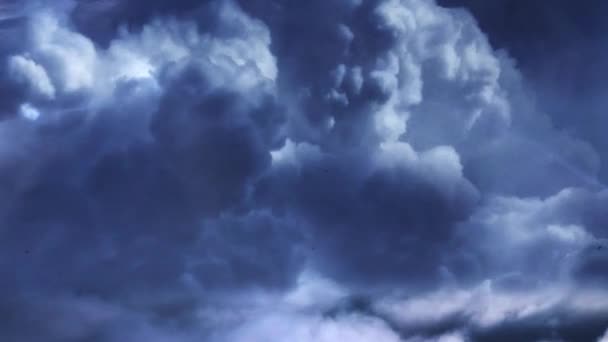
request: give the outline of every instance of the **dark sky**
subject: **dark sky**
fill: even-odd
[[[0,1],[0,341],[39,342],[285,342],[351,342],[608,341],[608,147],[606,97],[608,3],[603,1],[375,0],[203,0],[145,1],[98,0]]]

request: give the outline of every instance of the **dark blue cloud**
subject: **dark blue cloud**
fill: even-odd
[[[229,341],[276,340],[288,334],[296,341],[459,341],[564,339],[595,340],[602,335],[608,312],[606,297],[606,191],[599,173],[605,150],[596,142],[554,127],[549,107],[535,104],[535,85],[506,52],[495,52],[496,36],[487,38],[468,11],[446,9],[424,0],[242,1],[65,1],[52,4],[38,1],[11,4],[0,19],[0,111],[0,275],[0,310],[10,317],[0,324],[0,338],[24,341]]]

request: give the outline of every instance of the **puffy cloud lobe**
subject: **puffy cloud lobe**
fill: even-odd
[[[542,108],[551,118],[556,126],[584,139],[594,146],[601,159],[605,160],[606,142],[605,135],[600,133],[605,121],[603,99],[605,95],[605,89],[601,74],[605,74],[606,67],[605,62],[606,50],[602,48],[606,43],[604,32],[607,27],[603,19],[608,11],[608,6],[601,2],[592,2],[576,4],[568,1],[555,1],[550,7],[541,1],[531,1],[514,4],[509,1],[484,2],[464,0],[439,0],[439,4],[451,6],[464,6],[473,13],[484,31],[488,34],[493,46],[508,49],[509,53],[517,60],[518,68],[532,86],[538,107]],[[600,171],[600,179],[606,180],[606,168],[603,162]]]
[[[275,99],[273,82],[276,72],[272,55],[268,52],[269,36],[263,27],[229,4],[213,10],[224,11],[226,31],[217,36],[200,34],[192,23],[157,21],[138,34],[127,33],[103,50],[49,13],[41,14],[41,26],[32,27],[32,47],[28,54],[15,54],[9,60],[31,89],[42,93],[45,85],[38,78],[47,73],[47,80],[56,86],[55,98],[37,99],[34,92],[22,108],[40,113],[39,120],[29,122],[19,116],[3,122],[2,172],[13,182],[2,187],[2,195],[10,205],[2,209],[3,231],[2,273],[11,281],[3,284],[2,309],[20,308],[12,321],[4,322],[2,330],[11,338],[35,341],[47,335],[60,341],[93,338],[110,341],[128,338],[136,340],[176,338],[170,327],[165,329],[144,317],[161,314],[165,305],[176,306],[170,318],[190,314],[190,309],[168,299],[168,304],[156,305],[153,299],[160,294],[181,292],[195,303],[200,292],[239,286],[285,286],[299,265],[290,241],[297,240],[281,228],[289,225],[257,211],[243,212],[252,181],[270,165],[270,149],[281,142],[279,127],[283,118]],[[44,323],[46,314],[64,316],[76,307],[106,312]],[[132,336],[120,332],[123,318],[137,326]],[[26,332],[29,318],[40,323],[40,335]],[[200,288],[191,291],[188,279],[195,279]],[[152,46],[155,39],[163,42],[165,49]],[[268,248],[262,248],[262,239],[268,239]],[[54,295],[60,303],[47,302]],[[159,54],[148,60],[152,50]],[[13,264],[27,265],[13,270]],[[45,305],[57,308],[45,311]]]
[[[39,66],[37,71],[32,75],[33,71],[29,71],[29,78],[31,83],[37,84],[38,91],[50,97],[50,85],[43,83],[50,83],[40,75],[45,71],[49,73],[61,91],[68,93],[89,89],[93,85],[95,65],[97,61],[95,47],[91,41],[79,34],[60,26],[58,19],[51,14],[42,14],[35,18],[36,26],[32,27],[31,44],[34,48],[30,52],[34,61],[41,61],[39,62],[49,70],[44,70]],[[16,56],[12,64],[20,60],[20,56]]]
[[[13,56],[9,61],[9,70],[17,82],[22,82],[29,85],[36,94],[52,99],[55,95],[55,89],[48,76],[45,69],[32,60],[22,56]]]
[[[293,120],[292,128],[296,138],[323,144],[357,145],[373,141],[396,140],[405,134],[412,111],[422,103],[453,103],[463,98],[468,102],[458,106],[462,113],[452,108],[433,114],[442,116],[442,120],[433,120],[429,108],[422,108],[420,116],[429,117],[428,125],[437,121],[446,123],[450,114],[455,115],[450,129],[431,135],[445,138],[430,144],[419,145],[424,149],[456,141],[444,139],[449,135],[459,131],[461,139],[480,117],[489,116],[492,122],[509,122],[509,108],[498,81],[500,70],[499,61],[493,55],[485,39],[468,16],[461,15],[457,19],[447,12],[422,2],[389,1],[357,5],[346,1],[338,1],[325,4],[312,3],[304,5],[282,4],[278,5],[287,18],[276,18],[269,13],[267,21],[277,36],[274,46],[279,59],[279,67],[290,70],[282,76],[291,87],[290,96],[306,107]],[[299,30],[298,27],[313,18],[320,24],[313,30]],[[411,141],[418,144],[415,133],[409,129],[407,134]],[[333,13],[338,14],[318,19],[318,13]],[[421,127],[420,132],[429,132],[433,127]],[[322,132],[330,136],[323,142]],[[322,48],[326,52],[321,54],[314,53]],[[297,79],[295,83],[288,80],[293,77]],[[316,128],[311,131],[309,125]]]
[[[311,3],[298,8],[296,23],[319,12],[323,6],[335,6],[342,10],[339,21],[329,18],[312,31],[295,31],[293,21],[268,19],[270,27],[279,32],[276,48],[280,66],[291,72],[278,75],[289,94],[287,98],[303,107],[293,109],[288,118],[292,143],[276,153],[275,175],[270,176],[259,191],[266,202],[275,202],[278,211],[293,211],[305,219],[312,219],[318,231],[319,251],[331,251],[331,256],[322,257],[319,265],[331,265],[349,278],[355,275],[362,278],[370,274],[387,279],[410,279],[411,283],[419,281],[417,277],[435,279],[439,274],[441,255],[451,240],[454,223],[467,217],[477,199],[477,191],[464,176],[458,150],[443,145],[451,140],[438,141],[432,145],[422,145],[410,139],[408,125],[419,105],[426,102],[451,104],[452,98],[424,90],[426,79],[433,80],[447,89],[457,89],[464,83],[471,87],[470,93],[491,101],[494,92],[501,96],[498,81],[498,63],[480,33],[469,27],[468,48],[464,62],[452,72],[426,66],[438,60],[447,65],[449,58],[440,54],[451,44],[456,45],[459,39],[441,25],[443,19],[456,26],[453,17],[422,2],[403,3],[395,1],[358,6],[345,2],[324,5]],[[320,48],[292,45],[301,40],[304,44],[318,42],[332,47],[327,53],[303,59],[292,57],[295,53],[309,55]],[[503,106],[499,112],[488,110],[490,116],[506,125],[508,121],[508,108]],[[292,31],[299,39],[282,40],[281,35]],[[417,267],[426,260],[431,271]],[[491,105],[480,101],[475,104],[483,108]],[[472,108],[468,115],[483,115]],[[423,150],[416,150],[411,144],[422,146]],[[308,148],[319,145],[319,152]],[[357,236],[345,241],[344,236]],[[293,161],[302,155],[303,161]]]
[[[439,272],[437,264],[452,236],[452,223],[464,219],[476,201],[477,193],[470,183],[462,179],[459,161],[453,150],[448,148],[432,150],[418,155],[403,143],[380,151],[377,159],[372,162],[356,155],[349,157],[324,154],[313,150],[291,153],[303,156],[302,165],[278,161],[267,186],[263,184],[260,188],[260,195],[264,201],[274,202],[273,207],[280,212],[291,212],[302,219],[311,220],[312,246],[319,255],[318,266],[347,279],[367,282],[368,277],[387,280],[407,279],[411,285],[437,278]],[[303,149],[307,146],[298,146],[294,149]],[[424,263],[427,267],[419,268]]]
[[[464,242],[467,267],[487,274],[492,274],[497,284],[506,288],[533,288],[546,286],[547,282],[556,282],[564,284],[572,282],[581,287],[589,285],[593,287],[602,283],[602,273],[596,270],[605,263],[605,226],[595,218],[603,211],[597,209],[597,205],[604,202],[605,192],[592,192],[580,189],[564,189],[560,193],[545,199],[533,198],[492,197],[477,210],[460,228],[460,240]]]
[[[403,341],[449,341],[557,338],[598,338],[603,332],[608,304],[598,299],[605,283],[605,193],[592,174],[597,171],[597,156],[586,144],[554,130],[547,118],[536,111],[515,68],[505,55],[494,53],[468,13],[446,10],[423,0],[339,1],[259,1],[227,1],[159,3],[67,1],[53,9],[46,5],[33,11],[24,45],[14,43],[1,55],[6,63],[0,86],[17,95],[1,102],[10,117],[0,123],[0,175],[0,195],[9,205],[0,208],[2,243],[0,270],[6,277],[0,307],[14,315],[0,326],[7,338],[28,341],[46,340],[221,341],[280,340],[290,334],[295,341],[372,340]],[[109,15],[99,32],[87,25],[92,13]],[[594,327],[585,332],[580,324],[589,317]]]

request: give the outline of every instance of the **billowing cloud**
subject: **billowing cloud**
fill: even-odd
[[[605,291],[608,252],[605,208],[608,196],[598,175],[601,156],[583,139],[554,128],[548,115],[536,107],[528,85],[507,53],[494,51],[472,17],[464,10],[449,10],[423,0],[242,1],[218,0],[161,2],[63,1],[52,4],[32,0],[10,9],[20,17],[0,29],[23,33],[23,39],[1,34],[0,105],[0,242],[0,310],[10,317],[0,323],[0,338],[23,341],[337,341],[399,341],[598,340],[604,334],[608,319]]]

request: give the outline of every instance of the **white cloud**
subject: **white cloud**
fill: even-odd
[[[285,341],[302,342],[332,342],[337,341],[370,342],[382,341],[391,342],[399,342],[400,340],[397,334],[391,330],[387,325],[378,319],[355,315],[351,315],[334,319],[329,318],[325,319],[318,316],[311,316],[285,313],[256,319],[229,336],[225,341],[246,342]]]
[[[42,13],[32,18],[33,49],[32,56],[38,63],[43,64],[57,87],[62,91],[70,93],[91,88],[99,75],[95,74],[97,67],[97,52],[93,43],[87,38],[82,35],[64,27],[58,19],[50,13]]]
[[[608,329],[605,334],[596,341],[598,342],[608,342]]]
[[[20,108],[20,114],[25,118],[29,120],[34,121],[38,119],[40,115],[40,113],[36,108],[31,105],[27,103],[23,104]]]
[[[223,19],[222,24],[232,28],[239,33],[234,36],[222,37],[199,33],[196,22],[187,20],[181,21],[169,18],[156,19],[145,25],[140,32],[130,32],[124,27],[117,39],[113,40],[107,52],[108,60],[103,67],[105,72],[111,75],[113,79],[151,77],[158,77],[158,73],[170,64],[193,62],[204,68],[216,85],[237,88],[247,91],[266,83],[272,83],[277,77],[277,68],[275,58],[270,51],[270,35],[266,27],[260,22],[250,18],[231,2],[225,2],[215,14]]]
[[[384,314],[398,326],[406,331],[424,330],[438,325],[451,319],[457,318],[467,320],[461,324],[471,330],[491,328],[510,323],[524,322],[528,320],[558,312],[578,313],[583,315],[604,314],[608,313],[608,300],[606,300],[606,291],[582,291],[574,287],[551,286],[523,291],[505,291],[495,287],[494,281],[488,280],[475,287],[468,289],[448,288],[404,299],[397,297],[388,297],[377,302],[374,307],[380,312]]]
[[[461,139],[466,136],[481,116],[488,116],[490,120],[508,125],[510,113],[508,102],[499,80],[502,66],[500,61],[494,54],[485,37],[475,26],[473,20],[461,12],[452,12],[438,8],[433,4],[422,1],[385,1],[377,9],[378,18],[396,35],[397,42],[392,51],[388,52],[384,58],[390,62],[398,55],[398,61],[385,64],[393,67],[383,67],[383,72],[394,74],[398,81],[396,98],[388,103],[394,112],[401,113],[402,120],[407,121],[413,116],[433,117],[423,122],[432,126],[424,127],[416,126],[416,129],[424,129],[420,134],[434,134],[439,141],[453,143],[458,142],[448,138],[455,135]],[[406,139],[415,141],[417,135],[411,135],[409,131],[405,134]],[[401,129],[399,134],[405,133],[405,129]],[[419,108],[409,108],[420,104]],[[378,113],[386,112],[385,108]]]
[[[52,83],[43,67],[27,57],[18,55],[10,57],[8,67],[11,74],[18,82],[23,82],[29,85],[35,94],[39,95],[52,100],[55,96],[55,88]]]
[[[497,275],[514,272],[521,273],[522,279],[546,281],[547,277],[553,279],[568,272],[570,259],[597,239],[582,225],[583,203],[594,200],[594,194],[580,189],[565,189],[559,193],[546,199],[491,196],[485,202],[462,227],[462,232],[470,242],[470,248],[479,252],[484,263]]]
[[[62,113],[62,101],[67,99],[73,109],[75,100],[79,101],[78,108],[86,108],[88,112],[96,112],[103,108],[114,107],[117,87],[128,82],[137,85],[138,94],[131,101],[143,101],[152,105],[163,92],[161,74],[169,69],[175,71],[181,67],[195,65],[204,72],[214,87],[221,87],[249,94],[253,102],[255,93],[272,91],[277,74],[276,59],[270,51],[270,35],[263,23],[250,18],[235,5],[227,1],[216,15],[226,17],[222,25],[230,26],[236,32],[234,36],[220,37],[198,32],[196,21],[180,20],[173,18],[159,18],[147,24],[139,32],[129,32],[126,28],[122,28],[116,38],[111,41],[107,49],[96,46],[94,42],[74,29],[67,18],[58,15],[56,10],[41,10],[33,14],[30,19],[29,39],[31,43],[26,52],[11,57],[8,61],[9,71],[15,80],[28,86],[31,90],[31,95],[55,101],[49,112]],[[132,115],[138,115],[144,120],[149,116],[136,110]],[[29,102],[36,103],[34,98],[27,98]]]

